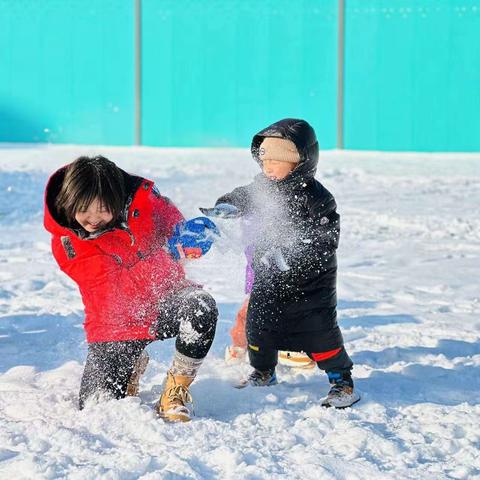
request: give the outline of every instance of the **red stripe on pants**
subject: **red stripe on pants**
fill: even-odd
[[[340,352],[342,348],[338,348],[338,349],[331,350],[326,352],[315,353],[311,353],[313,360],[317,362],[326,360],[334,356]]]

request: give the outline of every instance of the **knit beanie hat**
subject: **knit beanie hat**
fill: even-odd
[[[300,155],[294,143],[290,140],[277,137],[265,137],[259,148],[259,157],[261,161],[271,160],[288,162],[293,163],[298,163],[300,160]]]

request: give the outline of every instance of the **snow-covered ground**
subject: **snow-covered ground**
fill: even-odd
[[[356,365],[353,374],[364,399],[353,408],[341,411],[320,408],[319,400],[329,390],[325,375],[318,371],[298,371],[279,367],[279,386],[238,391],[230,386],[247,367],[225,367],[222,356],[228,333],[243,294],[243,255],[220,244],[189,268],[189,275],[203,283],[220,304],[220,321],[212,350],[192,390],[197,418],[188,424],[165,424],[152,413],[173,351],[173,340],[149,347],[152,360],[142,381],[140,397],[94,405],[81,412],[77,411],[77,395],[86,349],[82,327],[82,305],[75,285],[58,270],[49,252],[49,238],[42,226],[42,193],[49,173],[81,154],[103,153],[127,170],[154,179],[163,193],[171,197],[187,217],[199,215],[198,206],[210,206],[216,197],[252,177],[257,168],[246,150],[211,150],[19,145],[0,145],[0,479],[278,479],[480,479],[480,155],[440,155],[322,152],[318,177],[336,196],[342,218],[342,235],[339,253],[339,316],[348,349]]]

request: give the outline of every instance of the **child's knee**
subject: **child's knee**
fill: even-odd
[[[197,332],[204,332],[215,329],[218,317],[218,310],[215,299],[207,292],[199,289],[192,292],[188,295],[180,316],[183,320],[188,322]]]

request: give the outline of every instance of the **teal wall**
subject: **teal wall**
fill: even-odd
[[[0,141],[111,144],[131,144],[134,140],[133,96],[134,66],[133,42],[132,1],[117,0],[0,0]]]
[[[142,5],[143,85],[143,143],[151,145],[192,146],[249,146],[253,133],[283,117],[305,117],[317,128],[320,143],[326,148],[334,148],[336,139],[336,49],[337,0],[229,0],[198,1],[194,0],[143,0]]]
[[[480,1],[466,0],[347,0],[345,50],[345,148],[378,150],[455,151],[480,151]]]
[[[316,129],[322,148],[334,148],[337,136],[337,34],[338,0],[142,0],[141,143],[159,146],[248,146],[253,133],[271,122],[287,116],[307,118]],[[345,24],[344,147],[352,149],[438,151],[480,151],[480,0],[346,0]],[[135,140],[135,0],[0,0],[0,142],[45,142],[131,145]]]

